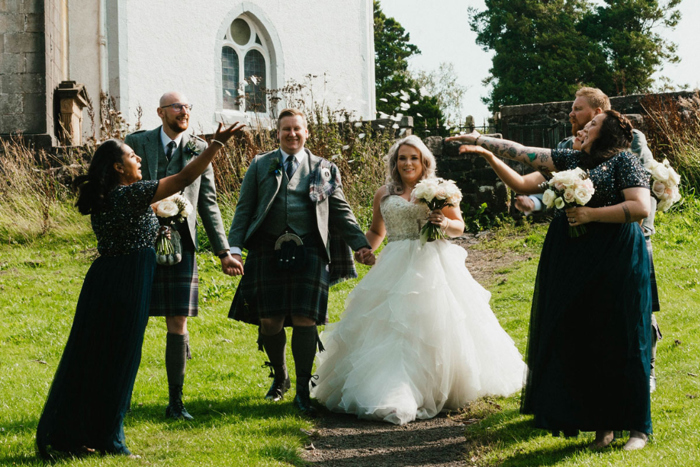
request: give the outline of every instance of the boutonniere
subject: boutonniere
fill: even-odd
[[[185,154],[189,156],[194,157],[198,156],[202,151],[198,149],[194,139],[190,139],[186,145],[185,148]]]
[[[274,173],[275,176],[280,175],[283,169],[283,165],[279,159],[275,159],[275,161],[271,164],[269,169],[268,172],[270,174]]]

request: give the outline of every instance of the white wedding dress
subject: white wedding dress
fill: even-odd
[[[521,389],[526,367],[510,336],[501,328],[489,305],[490,293],[475,281],[465,266],[466,250],[442,239],[421,245],[418,232],[428,216],[427,206],[410,203],[399,196],[393,195],[382,199],[381,210],[388,233],[388,242],[376,264],[350,294],[340,321],[327,326],[321,337],[325,350],[317,355],[317,384],[311,393],[331,411],[357,414],[360,418],[382,420],[397,424],[434,417],[440,411],[457,409],[484,395],[509,395]]]

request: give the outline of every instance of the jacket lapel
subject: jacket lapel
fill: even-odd
[[[145,156],[148,162],[149,176],[151,180],[158,180],[158,163],[160,155],[163,151],[162,146],[160,143],[160,133],[161,127],[158,127],[150,132],[147,138]]]

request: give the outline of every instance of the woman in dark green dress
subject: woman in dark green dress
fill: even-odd
[[[526,147],[513,142],[471,134],[452,139],[479,146],[461,146],[461,152],[477,152],[484,156],[504,182],[518,193],[529,194],[543,191],[538,185],[553,172],[579,168],[587,170],[596,191],[587,205],[556,212],[547,234],[541,256],[534,290],[527,355],[528,375],[522,399],[521,412],[534,415],[535,426],[572,436],[580,430],[597,432],[592,448],[604,448],[612,442],[615,431],[630,430],[630,438],[625,446],[626,451],[643,448],[652,432],[649,387],[651,332],[651,289],[649,277],[649,259],[639,221],[649,214],[649,176],[636,157],[627,150],[632,140],[632,126],[625,117],[614,111],[606,111],[593,119],[581,133],[581,151],[559,150]],[[521,176],[492,154],[529,164],[539,172]],[[570,226],[585,226],[587,233],[573,239],[569,234]]]
[[[185,188],[205,170],[218,150],[242,125],[235,124],[226,129],[219,128],[212,144],[179,173],[157,181],[141,181],[140,159],[129,146],[118,140],[107,140],[97,149],[86,175],[75,180],[81,191],[76,205],[82,214],[90,214],[100,254],[88,271],[79,298],[72,328],[37,428],[37,448],[42,457],[49,458],[62,453],[76,455],[98,451],[103,453],[132,455],[125,444],[123,421],[130,399],[140,360],[142,343],[147,322],[152,282],[156,264],[154,246],[159,224],[150,205]]]

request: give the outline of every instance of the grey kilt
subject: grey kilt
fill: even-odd
[[[166,266],[157,265],[153,284],[149,316],[182,316],[193,317],[198,315],[198,271],[194,246],[187,232],[182,237],[182,261],[176,265]]]
[[[650,272],[650,279],[652,299],[652,312],[660,311],[660,307],[658,293],[657,285],[655,276],[655,272],[653,260],[652,245],[649,237],[645,237],[647,250],[650,262],[651,271]]]
[[[245,264],[245,272],[240,282],[229,312],[230,318],[259,326],[261,318],[285,317],[285,326],[291,326],[291,315],[307,317],[314,320],[319,325],[327,324],[327,311],[329,280],[328,264],[322,246],[314,246],[306,248],[306,262],[302,270],[296,271],[280,270],[276,264],[273,248],[249,249]]]

